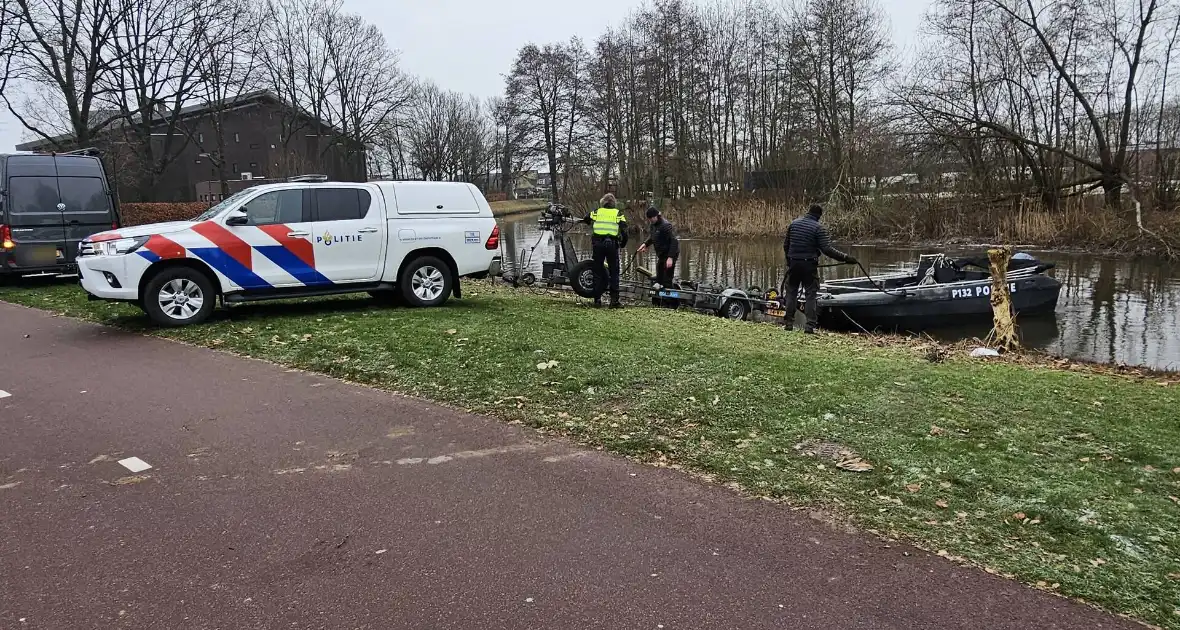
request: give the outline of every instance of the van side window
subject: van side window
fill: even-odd
[[[367,191],[353,188],[320,188],[315,190],[317,213],[317,221],[333,221],[356,220],[365,218],[371,204],[371,196]]]
[[[248,202],[245,207],[250,224],[255,226],[304,222],[303,194],[301,189],[291,190],[273,191],[265,193]]]
[[[22,177],[10,177],[8,195],[10,213],[21,214],[44,212],[58,213],[59,195],[56,178],[50,177]]]

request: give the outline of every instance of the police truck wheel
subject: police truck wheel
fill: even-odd
[[[593,260],[584,260],[574,265],[571,271],[570,278],[571,289],[579,296],[585,298],[595,298],[597,277]]]
[[[210,280],[203,274],[193,269],[180,267],[162,270],[147,283],[142,298],[142,307],[152,321],[161,326],[176,327],[201,323],[211,315],[216,305],[216,294]]]
[[[407,304],[412,307],[432,307],[441,305],[450,297],[452,289],[452,274],[448,265],[437,258],[430,256],[424,256],[414,260],[404,269],[399,282],[403,296]]]

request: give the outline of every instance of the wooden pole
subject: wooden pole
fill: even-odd
[[[993,310],[994,324],[992,335],[997,347],[1006,350],[1013,350],[1019,348],[1019,342],[1006,274],[1009,261],[1013,253],[1011,247],[989,249],[988,253],[991,273],[991,285],[990,302]]]

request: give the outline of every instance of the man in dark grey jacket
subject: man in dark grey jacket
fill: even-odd
[[[784,243],[784,249],[787,265],[787,285],[785,290],[786,310],[784,325],[787,329],[793,329],[797,307],[799,288],[803,287],[805,294],[806,333],[814,334],[817,323],[817,296],[819,287],[818,268],[821,254],[846,263],[858,264],[855,258],[834,248],[827,229],[819,222],[824,210],[820,205],[812,205],[807,214],[791,222]]]
[[[673,225],[664,218],[658,209],[653,206],[648,209],[646,215],[650,225],[650,237],[637,249],[641,255],[654,246],[656,256],[656,265],[654,282],[667,290],[673,283],[676,263],[680,254],[679,241]],[[653,304],[666,306],[673,308],[678,305],[678,300],[670,299],[665,302],[657,297],[653,297]]]

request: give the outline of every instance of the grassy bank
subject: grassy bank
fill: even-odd
[[[912,540],[928,549],[1170,628],[1180,627],[1180,388],[1150,381],[958,359],[933,364],[911,348],[879,347],[854,337],[789,335],[777,328],[691,314],[636,308],[618,312],[592,310],[566,299],[477,284],[468,287],[468,299],[437,310],[387,309],[357,298],[236,307],[205,326],[152,333],[420,396],[529,425],[656,464],[681,467],[751,493],[823,510],[871,531]],[[88,302],[74,286],[0,289],[0,299],[136,330],[147,323],[135,307]],[[831,440],[853,448],[877,468],[869,474],[846,473],[829,462],[799,455],[794,445],[809,439]]]
[[[1068,201],[1060,210],[1049,212],[1034,204],[967,204],[953,200],[914,196],[860,200],[852,210],[831,209],[823,218],[835,237],[843,241],[881,240],[898,242],[987,243],[1010,243],[1048,248],[1081,248],[1095,250],[1180,255],[1180,212],[1146,212],[1143,217],[1145,227],[1155,232],[1158,237],[1142,233],[1136,225],[1133,213],[1115,213],[1089,203]],[[676,202],[666,213],[683,233],[699,237],[756,237],[784,235],[790,222],[806,211],[806,204],[752,199],[729,199],[688,203]]]
[[[495,216],[508,216],[541,210],[546,207],[548,201],[541,199],[523,199],[519,200],[513,200],[489,202]]]

